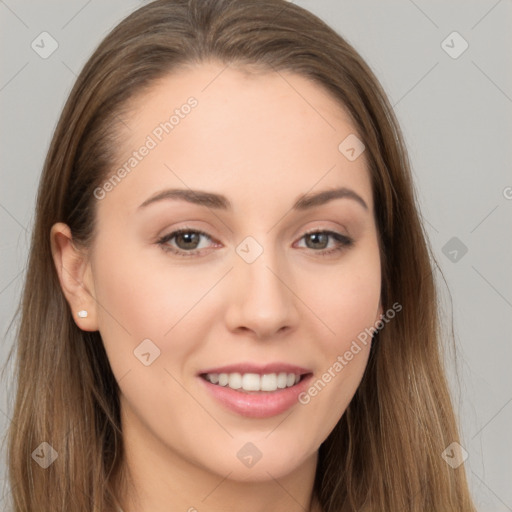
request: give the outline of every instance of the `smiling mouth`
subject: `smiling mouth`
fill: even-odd
[[[214,385],[225,387],[244,393],[259,393],[263,392],[272,393],[293,387],[300,382],[310,374],[300,374],[283,372],[262,374],[252,373],[238,373],[211,373],[201,374],[200,377]]]

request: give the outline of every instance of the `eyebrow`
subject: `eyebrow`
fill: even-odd
[[[226,197],[220,194],[212,193],[198,190],[186,189],[167,189],[159,192],[150,197],[139,206],[139,209],[159,201],[168,200],[181,200],[209,208],[221,209],[226,210],[231,209],[231,203]],[[297,210],[305,210],[325,204],[335,199],[345,198],[354,200],[366,210],[368,210],[368,206],[362,197],[354,191],[345,187],[326,190],[312,194],[305,194],[299,197],[293,205],[292,209]]]

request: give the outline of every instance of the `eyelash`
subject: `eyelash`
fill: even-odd
[[[188,251],[180,250],[168,245],[168,242],[177,236],[184,233],[192,233],[204,236],[210,240],[212,240],[211,236],[204,232],[196,229],[182,228],[161,237],[157,242],[164,252],[169,252],[182,257],[193,257],[201,253],[202,249],[197,249]],[[326,230],[312,230],[303,234],[300,240],[309,235],[318,234],[326,234],[335,240],[339,244],[335,247],[330,249],[323,249],[319,250],[309,249],[320,256],[328,256],[354,246],[354,241],[350,238],[334,231]]]

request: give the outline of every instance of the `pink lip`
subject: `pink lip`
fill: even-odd
[[[281,414],[297,404],[299,395],[307,389],[314,374],[308,374],[301,379],[297,384],[291,387],[283,389],[279,389],[273,392],[252,392],[240,391],[210,383],[204,377],[199,377],[199,379],[205,387],[208,393],[214,398],[223,406],[231,411],[243,416],[250,418],[267,418]],[[220,372],[223,373],[235,373],[233,372]],[[295,373],[291,371],[288,373]]]
[[[297,375],[302,375],[311,373],[311,370],[286,363],[277,362],[259,365],[249,362],[243,363],[228,365],[221,367],[205,369],[200,371],[197,375],[203,375],[209,373],[253,373],[261,375],[275,373],[293,373]]]

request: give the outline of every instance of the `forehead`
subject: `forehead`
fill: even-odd
[[[164,186],[176,186],[215,191],[244,200],[256,201],[260,196],[267,200],[271,197],[296,196],[319,187],[348,186],[357,189],[371,207],[371,189],[364,153],[352,162],[339,149],[340,143],[358,132],[347,110],[318,84],[297,74],[281,71],[250,71],[215,63],[208,63],[184,68],[155,82],[132,102],[130,114],[125,120],[127,126],[114,171],[132,159],[129,174],[111,196],[130,204]],[[144,146],[150,147],[135,163],[133,153]]]

